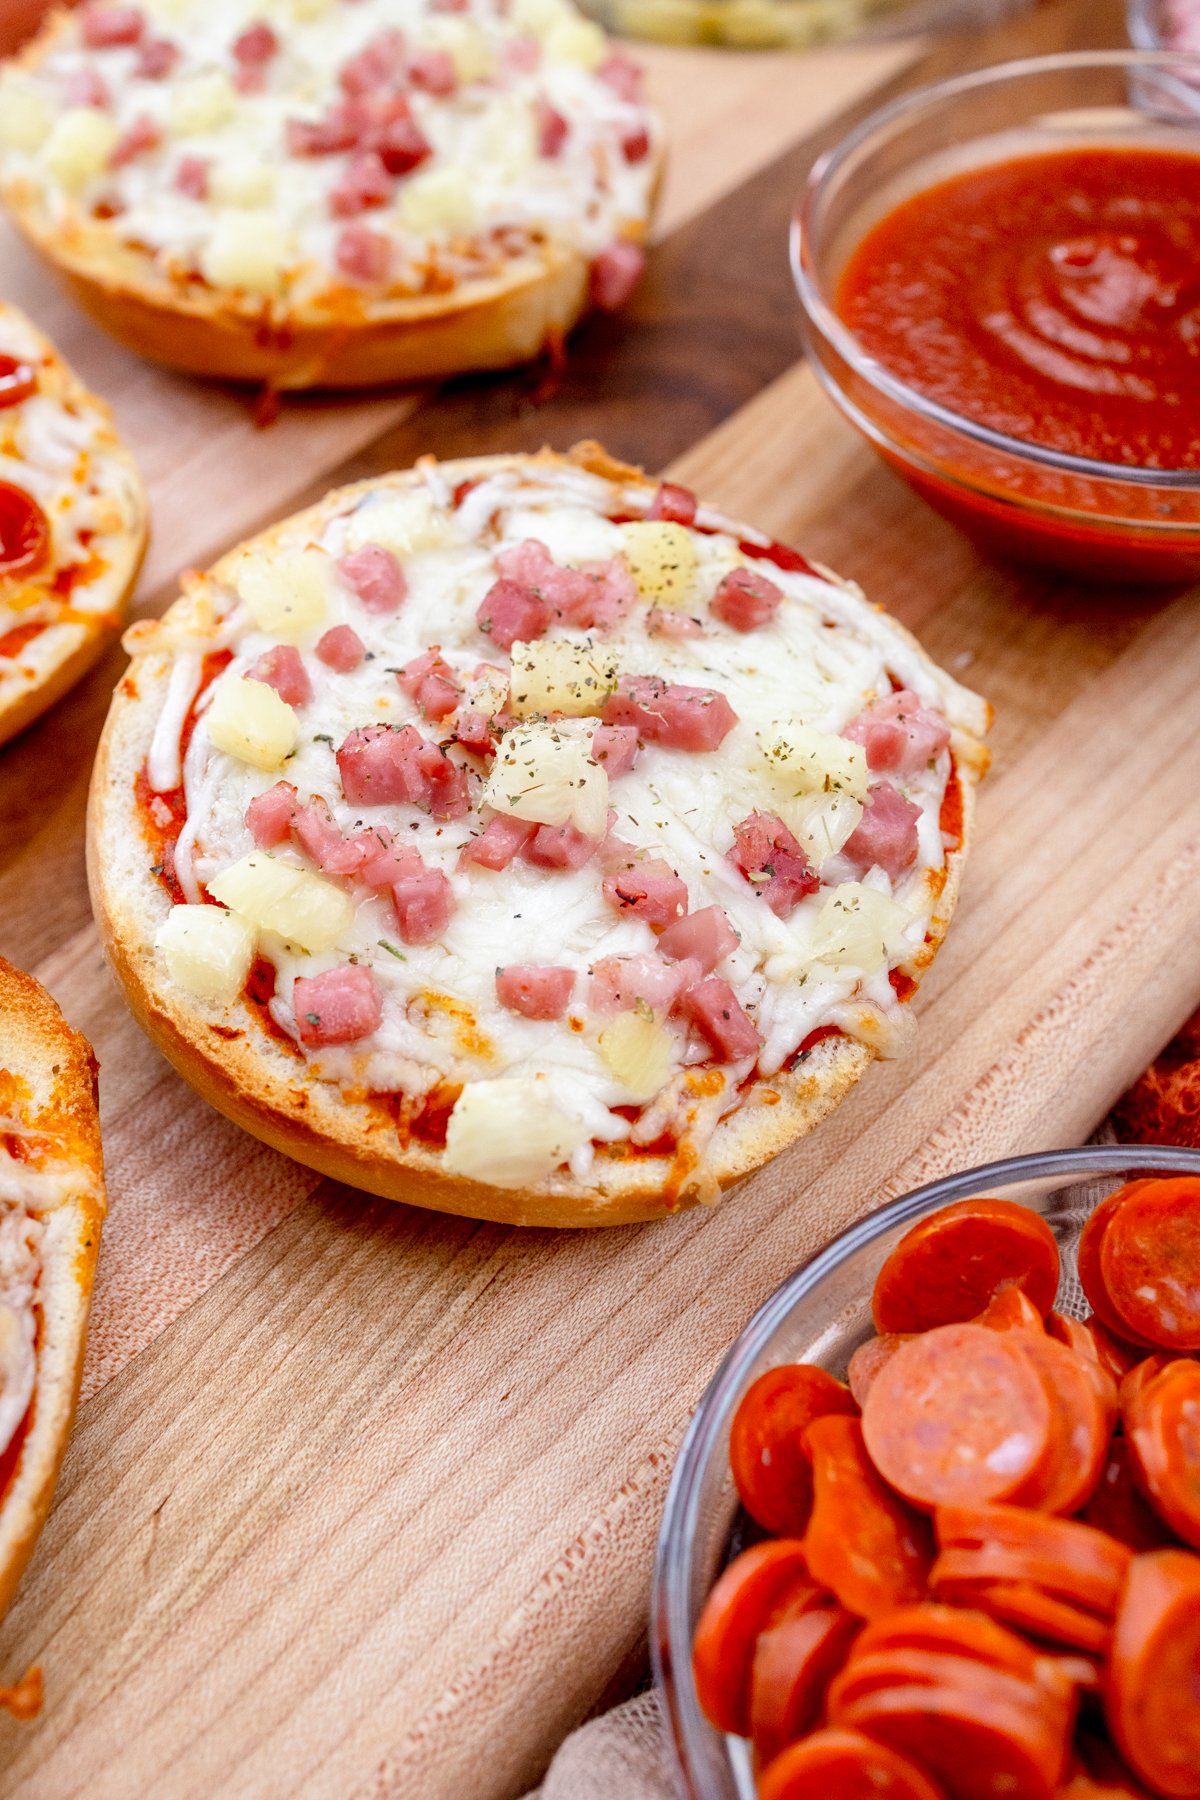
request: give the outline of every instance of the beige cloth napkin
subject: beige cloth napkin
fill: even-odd
[[[524,1800],[678,1800],[673,1759],[667,1740],[659,1699],[655,1691],[643,1692],[581,1727],[565,1740],[551,1763],[541,1787],[526,1796]]]

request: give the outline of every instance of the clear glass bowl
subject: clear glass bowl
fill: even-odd
[[[944,408],[902,382],[866,353],[833,308],[837,283],[852,251],[871,227],[905,198],[957,173],[1031,154],[1092,146],[1170,149],[1200,155],[1200,58],[1177,53],[1115,50],[1066,53],[1000,65],[913,92],[873,114],[815,165],[795,213],[792,230],[792,267],[802,306],[802,330],[815,373],[838,407],[917,492],[994,555],[1109,581],[1180,581],[1200,576],[1200,470],[1161,470],[1095,461],[1006,436]]]
[[[666,1504],[658,1546],[650,1624],[652,1659],[681,1776],[681,1791],[692,1800],[755,1800],[745,1744],[718,1732],[700,1712],[692,1677],[691,1642],[702,1605],[726,1558],[740,1509],[729,1466],[728,1445],[731,1420],[748,1386],[769,1368],[793,1361],[813,1362],[844,1381],[853,1350],[873,1334],[870,1304],[877,1271],[900,1238],[917,1220],[952,1202],[988,1193],[1022,1204],[1043,1215],[1059,1242],[1063,1269],[1057,1308],[1079,1318],[1088,1312],[1076,1274],[1076,1249],[1083,1224],[1096,1203],[1137,1173],[1200,1174],[1200,1150],[1151,1146],[1115,1146],[1056,1151],[993,1163],[926,1186],[890,1203],[850,1228],[793,1274],[762,1307],[736,1340],[702,1399],[681,1450]]]

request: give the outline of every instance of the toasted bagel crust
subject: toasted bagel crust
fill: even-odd
[[[136,659],[116,693],[96,758],[89,803],[88,864],[93,905],[109,956],[139,1023],[168,1058],[214,1106],[264,1141],[336,1179],[400,1201],[477,1218],[541,1226],[618,1225],[655,1218],[734,1184],[822,1122],[875,1057],[872,1047],[842,1035],[822,1038],[795,1068],[759,1082],[740,1107],[718,1125],[700,1165],[686,1167],[664,1155],[598,1156],[590,1178],[581,1182],[562,1170],[526,1188],[501,1189],[446,1173],[440,1151],[413,1139],[402,1144],[383,1105],[347,1103],[335,1088],[311,1077],[300,1054],[266,1034],[244,997],[228,1007],[197,1000],[169,981],[153,943],[170,901],[151,870],[134,791],[168,682],[174,633],[186,632],[193,646],[204,633],[203,612],[184,599],[161,625],[136,626],[127,641]],[[962,801],[961,844],[948,853],[945,878],[925,944],[905,971],[915,985],[937,951],[953,912],[972,826],[974,786],[987,767],[987,753],[975,732],[960,725],[954,733],[955,773]],[[253,542],[268,549],[286,532],[318,535],[327,521],[371,488],[404,488],[420,477],[407,471],[333,492],[311,509],[270,529]],[[451,485],[505,468],[563,466],[567,460],[545,450],[536,458],[515,455],[470,459],[439,465]],[[593,444],[572,451],[572,461],[610,479],[646,482],[642,472],[615,462]],[[239,545],[210,572],[220,582],[246,548]],[[986,728],[986,706],[978,701],[980,730]]]
[[[0,1066],[28,1090],[29,1100],[22,1108],[24,1123],[54,1139],[56,1156],[78,1174],[78,1183],[61,1203],[41,1215],[45,1227],[37,1302],[41,1314],[32,1417],[11,1478],[0,1502],[0,1613],[9,1605],[47,1514],[75,1411],[83,1364],[89,1304],[105,1208],[102,1156],[96,1098],[97,1063],[87,1040],[67,1025],[54,1001],[32,977],[0,958]]]

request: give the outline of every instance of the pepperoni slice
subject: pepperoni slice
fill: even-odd
[[[1106,1419],[1106,1432],[1110,1435],[1115,1425],[1118,1412],[1118,1381],[1107,1366],[1101,1362],[1095,1337],[1084,1323],[1053,1311],[1046,1319],[1045,1328],[1048,1335],[1062,1343],[1075,1354],[1100,1400]]]
[[[1143,1356],[1144,1348],[1130,1343],[1110,1331],[1094,1314],[1084,1324],[1092,1339],[1098,1361],[1112,1376],[1118,1387],[1124,1376]]]
[[[1098,1484],[1082,1515],[1084,1521],[1137,1552],[1175,1545],[1177,1540],[1169,1528],[1146,1503],[1136,1486],[1130,1461],[1128,1440],[1116,1435],[1111,1440]]]
[[[1152,1349],[1157,1346],[1129,1331],[1112,1303],[1101,1271],[1101,1247],[1109,1224],[1125,1201],[1142,1190],[1155,1184],[1148,1180],[1138,1180],[1119,1189],[1096,1207],[1090,1215],[1081,1234],[1077,1250],[1078,1276],[1085,1295],[1094,1313],[1104,1327],[1124,1341],[1140,1343],[1143,1348]]]
[[[806,1528],[812,1502],[812,1478],[810,1465],[800,1446],[803,1433],[815,1418],[832,1413],[858,1416],[858,1405],[850,1391],[823,1370],[808,1364],[787,1364],[768,1371],[751,1385],[741,1402],[732,1422],[729,1451],[733,1477],[743,1504],[759,1524],[777,1535],[801,1536]]]
[[[782,1539],[752,1546],[730,1564],[711,1590],[698,1622],[693,1643],[693,1666],[698,1700],[707,1717],[721,1730],[748,1736],[751,1668],[756,1638],[785,1590],[807,1579],[807,1567],[803,1546],[795,1540]]]
[[[848,1378],[851,1391],[860,1408],[865,1404],[867,1394],[876,1376],[895,1352],[912,1334],[885,1333],[866,1340],[853,1354],[849,1362]]]
[[[815,1608],[810,1605],[758,1634],[751,1671],[750,1708],[750,1731],[759,1765],[766,1764],[791,1742],[807,1733],[817,1720],[830,1681],[838,1673],[862,1622],[840,1606]]]
[[[1047,1328],[1039,1311],[1020,1287],[1010,1286],[1000,1289],[973,1322],[997,1331],[1026,1330],[1041,1332]]]
[[[1028,1705],[1012,1704],[1006,1688],[1000,1695],[990,1685],[1001,1677],[977,1666],[975,1685],[966,1689],[904,1685],[866,1694],[841,1709],[830,1707],[830,1724],[861,1732],[913,1759],[943,1781],[956,1800],[1053,1800],[1068,1760],[1069,1708],[1052,1707],[1043,1691],[1032,1690]]]
[[[0,480],[0,576],[28,575],[38,568],[45,559],[50,541],[50,526],[45,514],[35,499],[22,488]]]
[[[782,1752],[764,1771],[758,1782],[758,1800],[945,1800],[944,1791],[910,1759],[853,1731],[821,1730]]]
[[[811,1576],[829,1587],[847,1610],[867,1619],[924,1597],[933,1548],[929,1525],[890,1491],[868,1457],[859,1420],[830,1414],[810,1425],[803,1440],[813,1463],[814,1502],[804,1544]]]
[[[1151,1355],[1143,1357],[1130,1369],[1122,1380],[1119,1389],[1119,1404],[1123,1416],[1150,1383],[1176,1362],[1190,1360],[1173,1355],[1167,1352],[1157,1352]]]
[[[865,1696],[907,1686],[951,1689],[965,1693],[977,1693],[984,1690],[1018,1710],[1035,1704],[1039,1697],[1031,1681],[971,1658],[956,1657],[945,1652],[889,1647],[865,1655],[854,1654],[830,1687],[828,1699],[830,1717],[839,1717]]]
[[[1053,1518],[1014,1505],[979,1508],[939,1508],[935,1516],[935,1528],[941,1552],[930,1580],[939,1586],[938,1569],[949,1551],[980,1554],[980,1570],[997,1577],[1036,1581],[1056,1596],[1112,1620],[1130,1561],[1129,1551],[1097,1529],[1076,1521]]]
[[[867,1625],[855,1645],[855,1657],[870,1655],[886,1647],[946,1652],[957,1657],[966,1657],[1030,1681],[1036,1677],[1036,1655],[1022,1639],[980,1612],[930,1602],[898,1609]]]
[[[1122,1414],[1134,1478],[1158,1514],[1188,1544],[1200,1549],[1200,1363],[1190,1359],[1174,1361],[1125,1401],[1123,1389]]]
[[[1111,1418],[1083,1361],[1048,1335],[1014,1334],[1011,1340],[1040,1376],[1051,1405],[1053,1423],[1051,1443],[1046,1458],[1023,1487],[1010,1495],[1014,1501],[1049,1513],[1072,1514],[1085,1504],[1098,1482],[1109,1437]]]
[[[1114,1212],[1101,1239],[1099,1257],[1102,1282],[1128,1336],[1132,1334],[1169,1350],[1184,1351],[1200,1348],[1200,1181],[1192,1176],[1146,1183],[1130,1194]]]
[[[1111,1623],[1057,1598],[1033,1582],[1009,1581],[993,1582],[963,1582],[957,1589],[972,1606],[986,1609],[994,1618],[1018,1629],[1035,1639],[1102,1658],[1107,1652],[1112,1636]]]
[[[1052,1451],[1055,1420],[1039,1370],[1023,1352],[1036,1339],[1026,1333],[998,1333],[970,1322],[933,1329],[904,1344],[877,1375],[864,1407],[863,1430],[868,1452],[885,1480],[916,1505],[926,1508],[947,1504],[974,1505],[1006,1500],[1042,1469]]]
[[[1134,1557],[1114,1629],[1105,1704],[1109,1728],[1130,1768],[1157,1794],[1169,1800],[1196,1800],[1200,1795],[1200,1710],[1196,1690],[1196,1672],[1200,1665],[1200,1558],[1184,1550],[1164,1549]]]
[[[949,1205],[913,1227],[890,1254],[877,1277],[873,1298],[873,1315],[878,1332],[916,1332],[975,1319],[1004,1285],[1020,1286],[1043,1318],[1055,1301],[1060,1275],[1059,1250],[1051,1230],[1037,1213],[1006,1200],[982,1197]]]
[[[7,354],[0,354],[0,409],[17,405],[37,392],[38,386],[37,375],[32,366]]]

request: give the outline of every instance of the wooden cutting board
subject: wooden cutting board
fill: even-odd
[[[441,1217],[340,1189],[248,1139],[195,1099],[134,1028],[104,969],[81,888],[81,796],[117,658],[0,760],[0,943],[47,983],[99,1050],[111,1198],[82,1406],[53,1513],[0,1637],[0,1678],[42,1661],[48,1704],[32,1726],[0,1717],[0,1795],[31,1800],[312,1796],[509,1800],[536,1779],[561,1736],[641,1666],[654,1538],[675,1451],[703,1386],[738,1329],[798,1260],[860,1213],[919,1181],[996,1156],[1081,1140],[1194,1006],[1200,991],[1200,596],[1106,592],[992,570],[876,462],[794,362],[794,324],[779,244],[800,171],[821,145],[780,105],[778,135],[746,149],[738,59],[725,89],[728,160],[713,156],[700,198],[684,196],[629,320],[585,327],[558,395],[534,412],[529,377],[457,383],[439,397],[300,407],[256,437],[237,397],[112,361],[110,394],[141,421],[160,529],[143,604],[160,604],[171,574],[317,487],[438,451],[557,442],[599,429],[614,449],[658,466],[853,576],[921,634],[932,653],[995,703],[994,757],[958,919],[919,1000],[920,1042],[906,1062],[877,1066],[823,1128],[711,1210],[608,1233],[529,1232]],[[1116,34],[1117,11],[1092,0],[1059,0],[1001,37],[940,46],[929,70]],[[880,64],[827,61],[844,72],[843,110],[913,59],[893,47]],[[64,310],[61,334],[82,366],[121,355]],[[701,62],[678,64],[676,99],[685,116]]]

